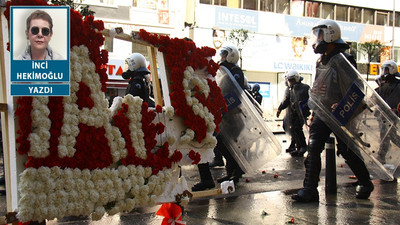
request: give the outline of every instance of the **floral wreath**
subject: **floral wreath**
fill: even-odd
[[[172,172],[183,158],[181,150],[172,150],[168,141],[157,143],[157,135],[165,134],[166,126],[156,119],[162,115],[183,117],[187,133],[180,138],[192,141],[207,142],[211,148],[217,145],[212,133],[219,130],[218,125],[222,118],[222,111],[228,111],[220,89],[213,78],[219,66],[210,58],[215,54],[215,50],[207,47],[197,48],[194,43],[175,38],[153,35],[141,30],[139,34],[141,39],[155,46],[164,53],[170,76],[171,101],[174,113],[159,106],[152,110],[141,98],[128,95],[123,98],[117,97],[110,109],[105,98],[107,75],[103,66],[108,62],[108,52],[100,49],[105,39],[99,32],[105,28],[103,22],[91,16],[84,17],[78,12],[70,9],[71,40],[70,63],[71,76],[70,80],[71,96],[59,97],[17,97],[15,114],[19,124],[16,141],[18,154],[27,155],[26,168],[20,175],[18,209],[17,218],[21,221],[40,221],[74,215],[92,215],[93,220],[99,219],[106,213],[111,215],[124,211],[130,211],[136,206],[152,206],[163,193],[168,182],[175,182],[172,177]],[[14,0],[8,2],[4,14],[9,21],[10,15],[10,6],[23,5],[48,6],[45,0]],[[202,154],[192,150],[186,155],[194,165],[200,162]],[[208,78],[197,78],[196,71],[202,69],[208,71]]]

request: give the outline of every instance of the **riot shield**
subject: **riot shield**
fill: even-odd
[[[245,93],[233,77],[229,70],[222,66],[221,66],[216,76],[216,80],[225,98],[229,110],[223,117],[220,127],[222,138],[224,143],[240,166],[243,171],[247,173],[253,172],[266,164],[266,162],[274,158],[279,154],[280,154],[282,149],[278,141],[266,124],[259,112]]]
[[[324,71],[324,67],[319,73],[310,92],[309,106],[316,114],[320,118],[326,123],[335,134],[339,138],[364,161],[367,167],[381,179],[390,181],[394,179],[395,172],[399,165],[400,161],[400,151],[399,118],[393,113],[385,102],[367,83],[360,74],[341,53],[331,59]],[[318,92],[319,88],[324,85],[328,86],[335,83],[339,86],[334,90],[327,89],[325,93]],[[341,100],[336,102],[339,105],[332,111],[331,106],[336,101],[335,96],[337,96],[341,88]]]

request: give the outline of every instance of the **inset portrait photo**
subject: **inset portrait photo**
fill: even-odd
[[[15,60],[67,60],[69,47],[69,32],[68,7],[13,7],[11,13],[11,34],[10,39],[12,59]]]

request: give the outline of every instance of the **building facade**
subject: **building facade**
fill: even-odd
[[[243,29],[248,30],[249,38],[243,47],[241,64],[250,83],[260,83],[263,97],[263,109],[272,114],[283,97],[285,87],[283,75],[287,70],[296,69],[304,78],[303,82],[311,85],[318,55],[314,54],[312,47],[312,40],[311,29],[320,19],[335,19],[341,27],[343,39],[351,45],[350,53],[356,57],[360,72],[370,74],[369,79],[373,84],[374,74],[378,74],[380,62],[392,58],[396,61],[400,61],[400,37],[400,13],[400,1],[396,6],[394,0],[355,0],[351,1],[337,0],[330,1],[324,0],[315,1],[297,0],[188,0],[184,1],[176,0],[83,0],[82,3],[90,5],[91,9],[96,12],[95,17],[104,21],[106,28],[117,27],[122,27],[126,34],[143,28],[150,32],[168,35],[181,38],[188,37],[195,41],[197,46],[208,46],[218,49],[225,45],[232,44],[226,38],[233,29]],[[124,84],[119,74],[123,68],[124,60],[132,52],[140,52],[146,56],[148,51],[144,47],[113,39],[107,39],[104,47],[110,51],[110,63],[109,67],[110,81],[110,89],[120,88],[117,94],[121,95]],[[360,49],[360,43],[377,40],[385,46],[386,53],[373,57],[371,70],[363,69],[368,63],[368,58]],[[218,53],[214,60],[218,61]]]

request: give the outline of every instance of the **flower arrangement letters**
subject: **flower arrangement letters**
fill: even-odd
[[[70,46],[70,96],[60,97],[17,97],[15,114],[18,120],[17,143],[18,154],[26,155],[25,169],[20,175],[18,187],[19,191],[18,212],[17,216],[20,221],[39,221],[73,215],[91,215],[94,220],[100,219],[106,212],[111,215],[124,211],[130,211],[136,206],[151,206],[157,203],[158,197],[162,195],[168,182],[176,182],[172,175],[178,164],[195,164],[213,156],[212,149],[217,144],[213,133],[219,130],[218,125],[222,118],[222,112],[228,109],[214,78],[219,66],[210,58],[215,54],[215,50],[207,47],[197,48],[193,42],[151,34],[142,29],[137,37],[155,47],[163,53],[170,81],[169,85],[171,106],[151,108],[138,97],[130,96],[116,97],[110,109],[105,96],[107,75],[103,66],[108,62],[108,52],[100,49],[105,39],[99,31],[104,29],[103,22],[88,16],[84,18],[71,8],[70,15],[71,35]],[[9,6],[28,5],[47,6],[47,2],[43,0],[15,0],[7,2],[7,9],[4,14],[9,19]],[[175,117],[180,117],[184,129],[181,135],[173,135],[169,124],[160,121],[171,121]],[[203,146],[199,148],[178,147],[184,145]],[[162,139],[160,135],[167,137]]]

